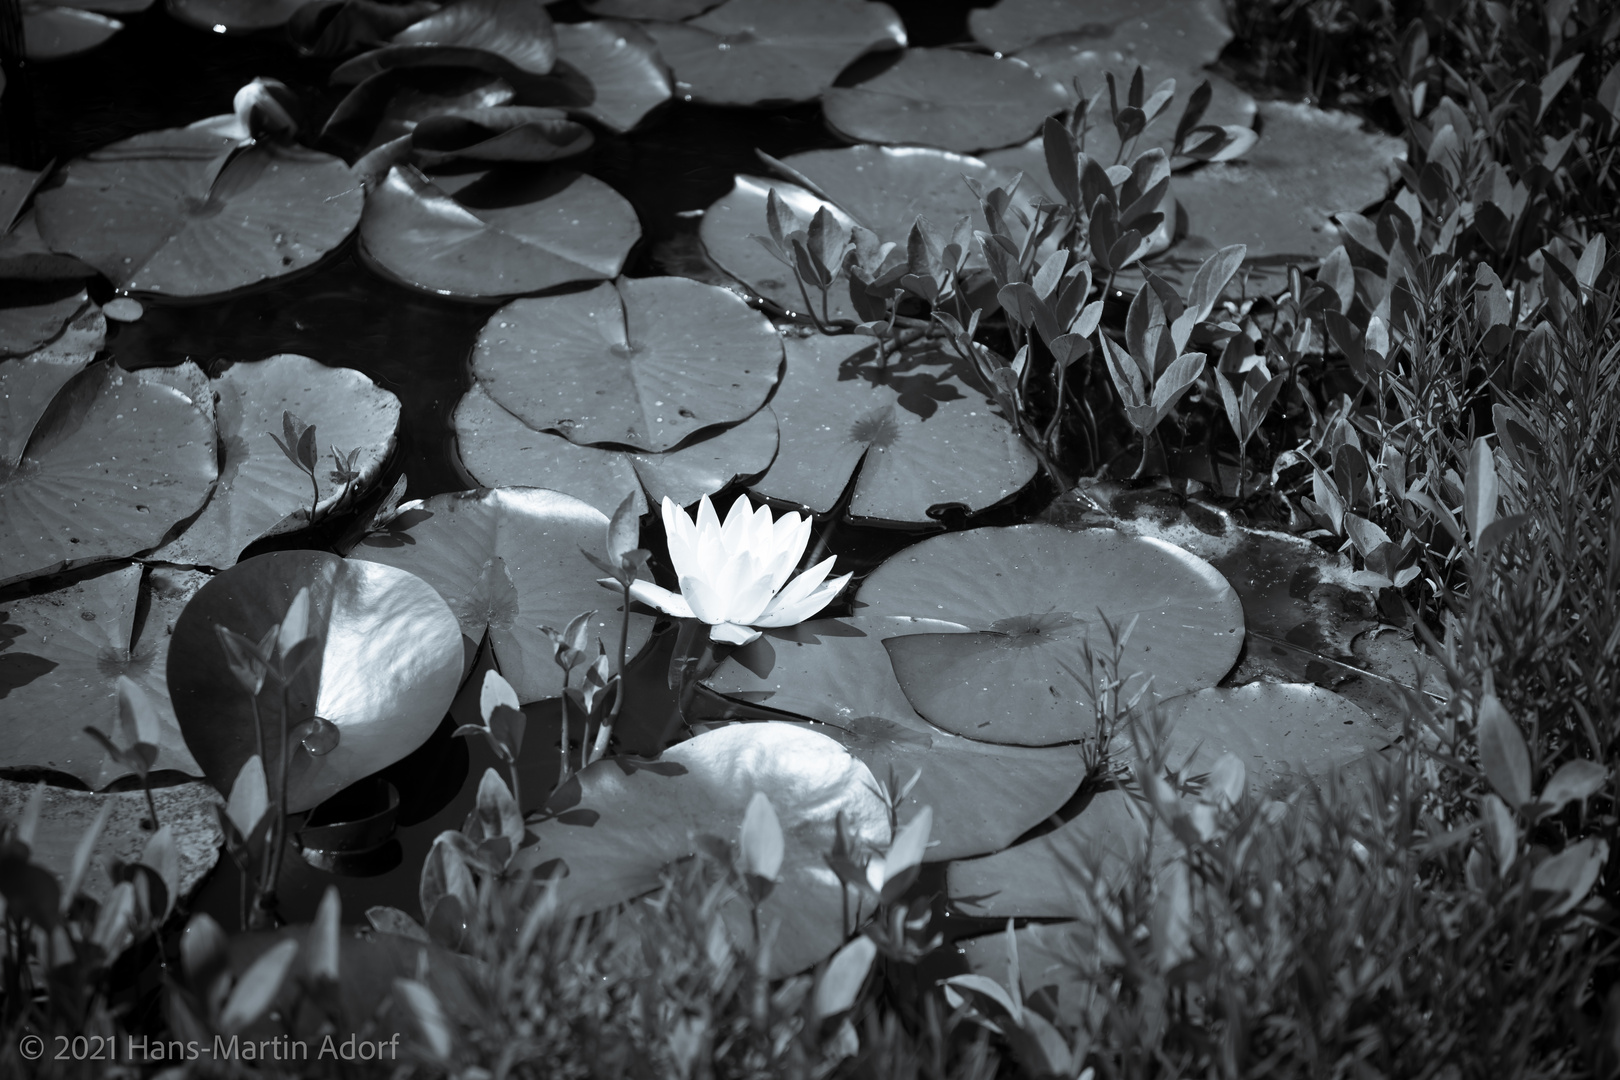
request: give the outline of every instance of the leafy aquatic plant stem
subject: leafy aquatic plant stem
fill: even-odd
[[[621,583],[623,604],[619,642],[619,656],[614,698],[610,712],[600,725],[589,756],[589,763],[594,763],[605,755],[625,697],[626,667],[628,660],[628,640],[631,598],[629,580]]]

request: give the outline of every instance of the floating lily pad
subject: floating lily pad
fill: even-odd
[[[460,625],[468,664],[487,631],[501,672],[525,703],[561,695],[563,677],[553,661],[553,648],[539,627],[563,628],[577,615],[595,609],[590,633],[615,644],[620,630],[619,601],[595,582],[599,574],[580,552],[581,547],[605,558],[606,515],[576,498],[543,489],[504,488],[441,495],[405,505],[403,513],[388,530],[369,536],[351,552],[351,558],[390,564],[423,577],[447,600]],[[629,644],[633,657],[649,638],[654,619],[632,613]],[[610,663],[617,665],[617,648],[609,648]]]
[[[548,78],[545,100],[592,118],[614,131],[627,131],[635,127],[648,112],[672,97],[672,78],[652,38],[637,25],[618,21],[603,20],[557,25],[558,61]]]
[[[73,256],[53,252],[40,236],[35,212],[30,206],[7,229],[0,229],[0,280],[60,281],[81,279],[93,276],[97,271]]]
[[[126,748],[132,740],[120,733],[117,679],[126,675],[145,691],[158,719],[156,730],[138,732],[141,740],[159,748],[152,768],[176,770],[194,776],[202,773],[175,720],[164,679],[173,601],[181,602],[201,585],[200,575],[169,571],[152,574],[147,596],[151,608],[140,621],[142,569],[132,566],[0,606],[0,766],[13,769],[42,768],[69,774],[97,789],[130,772],[82,729],[92,725]]]
[[[104,806],[112,807],[96,842],[80,891],[102,903],[115,887],[109,874],[114,860],[126,863],[138,862],[151,835],[140,823],[149,816],[144,792],[93,793],[47,786],[30,852],[31,860],[52,871],[64,886],[70,876],[79,843]],[[216,864],[223,842],[215,807],[222,799],[207,783],[195,782],[152,790],[160,825],[171,827],[179,859],[179,890],[183,896],[195,888]],[[34,785],[0,778],[0,818],[18,819],[33,792]]]
[[[310,633],[325,640],[320,657],[307,663],[288,690],[290,726],[316,715],[336,726],[337,744],[318,756],[301,743],[293,748],[288,776],[288,811],[306,810],[355,781],[397,761],[418,747],[442,722],[461,682],[462,660],[457,623],[437,591],[421,579],[392,567],[313,551],[285,551],[250,558],[215,577],[195,595],[175,625],[167,678],[180,726],[205,775],[221,792],[228,792],[243,764],[257,751],[254,702],[233,676],[215,628],[219,624],[257,641],[282,620],[299,590],[310,590]],[[281,689],[269,683],[258,699],[258,712],[267,718],[264,746],[268,761],[278,760],[283,709]]]
[[[992,7],[970,11],[968,22],[973,38],[996,52],[1015,53],[1039,40],[1060,35],[1073,40],[1106,43],[1117,34],[1136,36],[1143,26],[1181,47],[1200,65],[1214,61],[1232,36],[1220,0],[1001,0]]]
[[[675,93],[687,100],[719,105],[748,105],[812,100],[826,90],[845,67],[868,51],[904,47],[907,38],[900,17],[887,4],[853,0],[824,0],[810,5],[799,0],[729,0],[716,9],[682,23],[650,22],[644,25],[675,74]]]
[[[357,84],[332,112],[322,129],[320,142],[352,158],[403,136],[411,135],[421,122],[440,113],[458,110],[492,108],[511,104],[517,94],[509,81],[491,73],[465,69],[409,68],[382,71]]]
[[[1055,830],[992,855],[950,863],[946,872],[947,893],[954,908],[975,917],[1071,918],[1089,913],[1090,908],[1081,868],[1116,888],[1130,868],[1147,856],[1149,838],[1144,813],[1123,790],[1107,790],[1097,793],[1078,815]]]
[[[664,867],[699,850],[699,837],[707,835],[735,844],[745,811],[755,792],[767,794],[781,824],[785,847],[780,880],[758,909],[759,926],[778,928],[769,954],[773,979],[805,969],[832,954],[845,941],[844,913],[857,907],[824,859],[834,844],[836,816],[856,842],[883,847],[889,840],[888,818],[869,770],[833,740],[796,725],[766,722],[729,725],[679,743],[651,762],[610,758],[591,765],[553,797],[547,808],[556,814],[532,829],[539,842],[521,851],[513,862],[520,868],[540,868],[560,859],[568,874],[552,884],[563,907],[582,914],[609,907],[658,888]],[[727,910],[734,928],[747,928],[749,918],[739,902]]]
[[[473,372],[492,399],[536,431],[557,431],[577,443],[615,443],[653,451],[666,451],[702,428],[741,421],[760,409],[778,379],[784,347],[771,323],[731,291],[677,277],[623,278],[582,293],[516,301],[496,312],[481,332],[473,354]]]
[[[200,509],[217,475],[213,422],[205,408],[167,382],[170,377],[153,370],[131,373],[103,362],[66,383],[47,409],[39,409],[39,398],[11,415],[39,417],[15,466],[0,464],[0,584],[102,559],[124,557],[155,547],[173,525]],[[9,389],[8,372],[24,370],[16,360],[0,365],[0,378]],[[42,396],[51,382],[34,380],[24,390]],[[10,446],[16,441],[8,434],[3,441]]]
[[[1077,789],[1085,771],[1075,748],[1042,749],[1001,746],[958,737],[926,723],[912,708],[897,683],[882,639],[908,634],[966,632],[959,624],[903,616],[814,620],[784,630],[773,630],[724,659],[705,685],[728,697],[823,722],[825,734],[844,745],[882,780],[892,772],[903,784],[920,771],[918,783],[899,810],[902,824],[925,806],[933,807],[933,846],[928,849],[927,861],[941,861],[999,850],[1059,809]]]
[[[860,146],[841,149],[812,151],[787,157],[784,162],[811,181],[831,203],[789,181],[738,175],[732,191],[707,208],[700,229],[702,243],[717,265],[761,295],[794,312],[806,307],[791,270],[749,236],[766,234],[766,204],[771,188],[806,221],[825,204],[843,229],[856,222],[903,249],[908,233],[919,216],[925,217],[938,229],[950,231],[963,216],[981,224],[978,202],[964,181],[964,176],[989,187],[1007,185],[1013,178],[975,158],[937,149]],[[840,279],[830,292],[832,318],[856,319],[847,298],[847,283]],[[1027,200],[1015,195],[1014,203],[1028,211]],[[975,253],[968,265],[982,265]],[[819,297],[812,290],[811,301],[819,305]]]
[[[308,475],[295,466],[277,446],[286,410],[317,429],[317,478],[321,495],[314,512],[317,520],[371,487],[394,445],[400,414],[399,399],[356,370],[328,367],[301,355],[281,354],[259,362],[234,364],[212,383],[221,451],[219,484],[205,509],[178,539],[158,551],[155,557],[172,563],[223,568],[234,564],[240,551],[259,537],[306,526],[315,493]],[[332,447],[345,454],[360,450],[351,467],[358,476],[347,485],[337,479]]]
[[[98,269],[121,289],[183,297],[209,296],[252,285],[309,267],[347,238],[360,217],[363,196],[342,160],[309,150],[261,143],[230,156],[238,141],[220,133],[221,118],[191,126],[137,135],[68,164],[60,184],[40,193],[35,201],[41,235],[54,250],[70,253]]]
[[[823,94],[823,110],[831,128],[855,141],[932,146],[954,151],[971,151],[1009,145],[1030,137],[1047,116],[1066,110],[1072,100],[1061,84],[1040,74],[1021,61],[949,49],[908,49],[899,62],[871,79],[850,87],[829,87]]]
[[[581,6],[592,14],[607,17],[672,21],[677,21],[695,16],[716,7],[723,0],[581,0]]]
[[[23,10],[23,27],[27,59],[34,61],[61,59],[88,51],[101,45],[123,28],[123,22],[97,12],[52,4],[47,1],[27,4]]]
[[[199,29],[228,33],[249,33],[283,26],[309,0],[166,0],[167,11],[177,19]]]
[[[575,496],[610,516],[630,493],[638,495],[637,513],[645,513],[667,496],[681,506],[690,505],[738,480],[757,476],[768,468],[778,449],[777,417],[767,406],[742,423],[682,444],[679,448],[660,454],[624,451],[577,445],[558,435],[535,431],[495,402],[476,380],[456,407],[454,422],[460,459],[470,475],[482,486],[540,486]]]
[[[551,71],[558,52],[555,28],[543,4],[527,0],[458,0],[397,33],[388,45],[356,57],[336,67],[330,78],[337,84],[353,84],[388,68],[412,66],[466,66],[504,74],[541,76]]]
[[[980,511],[1019,491],[1036,473],[1036,459],[981,389],[977,375],[959,358],[938,350],[910,350],[880,362],[875,344],[863,336],[817,337],[785,339],[789,366],[773,401],[781,431],[781,450],[774,465],[751,489],[761,496],[806,506],[818,514],[830,511],[859,468],[848,511],[851,517],[896,524],[929,524],[948,506]]]
[[[84,311],[94,308],[85,291],[68,284],[66,289],[60,286],[49,287],[40,295],[14,295],[12,299],[21,301],[0,306],[0,358],[29,354],[56,338],[68,322]]]
[[[866,579],[857,595],[856,609],[867,615],[909,614],[959,622],[975,634],[913,635],[886,641],[901,686],[919,714],[941,728],[977,739],[1023,745],[1045,745],[1076,740],[1091,733],[1091,709],[1078,681],[1086,676],[1080,649],[1088,642],[1095,652],[1109,648],[1101,620],[1104,615],[1121,631],[1136,618],[1121,664],[1121,676],[1138,671],[1150,676],[1159,698],[1214,685],[1235,663],[1245,635],[1238,595],[1212,566],[1172,545],[1101,528],[1077,533],[1040,523],[938,535],[893,556]]]
[[[513,168],[494,171],[457,190],[455,198],[413,167],[397,167],[367,196],[361,230],[361,255],[383,275],[424,291],[460,297],[498,297],[534,292],[571,282],[611,278],[621,270],[626,256],[641,234],[632,205],[610,187],[593,177],[558,168]]]
[[[7,474],[16,468],[36,425],[63,386],[86,365],[83,358],[58,358],[42,353],[6,362],[0,369],[0,470]]]
[[[1323,257],[1342,241],[1330,217],[1337,212],[1360,210],[1384,198],[1397,173],[1395,162],[1405,157],[1404,143],[1395,137],[1362,130],[1361,120],[1349,114],[1324,111],[1312,106],[1278,101],[1261,103],[1258,110],[1261,139],[1242,161],[1209,164],[1176,176],[1171,188],[1187,217],[1187,236],[1165,257],[1190,275],[1206,257],[1227,244],[1247,244],[1247,263],[1310,263]]]

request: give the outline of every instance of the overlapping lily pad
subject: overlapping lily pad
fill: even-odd
[[[134,12],[144,9],[150,2],[131,4],[113,0],[91,3],[60,4],[47,0],[37,0],[23,7],[22,16],[26,58],[33,61],[61,59],[96,48],[123,29],[124,23],[102,12]]]
[[[1172,545],[1101,528],[1075,533],[1042,523],[959,532],[933,537],[890,558],[863,583],[856,599],[857,610],[867,615],[911,615],[955,621],[973,630],[972,634],[911,635],[886,641],[901,686],[919,714],[942,729],[986,741],[1038,746],[1076,740],[1090,733],[1090,710],[1079,681],[1087,676],[1080,650],[1087,642],[1096,653],[1108,648],[1103,616],[1121,630],[1135,620],[1121,663],[1121,676],[1137,671],[1152,676],[1154,692],[1161,698],[1213,685],[1235,664],[1245,634],[1238,595],[1212,566]]]
[[[784,348],[769,321],[728,290],[676,277],[620,279],[585,292],[516,301],[496,312],[480,334],[473,356],[473,372],[491,398],[535,431],[556,431],[579,444],[610,443],[659,452],[668,450],[702,428],[739,422],[758,411],[778,379]]]
[[[841,819],[846,835],[881,849],[890,839],[887,814],[869,770],[834,741],[796,725],[766,722],[727,725],[672,747],[652,762],[617,757],[593,764],[556,794],[546,808],[554,815],[532,829],[539,841],[519,853],[515,864],[555,873],[566,867],[566,875],[551,884],[564,908],[586,914],[657,889],[663,868],[698,851],[702,835],[735,844],[745,810],[756,791],[770,798],[786,840],[780,880],[758,909],[759,926],[777,928],[770,952],[772,978],[805,969],[834,952],[845,941],[844,912],[857,906],[824,860],[834,843],[835,818]],[[739,902],[726,910],[734,930],[749,934],[747,913]]]
[[[118,677],[128,676],[145,692],[159,721],[155,730],[138,732],[141,740],[159,748],[152,768],[175,770],[195,776],[203,772],[186,744],[171,708],[165,678],[171,626],[179,608],[202,583],[201,574],[154,570],[148,577],[143,614],[142,568],[130,566],[59,589],[0,605],[0,767],[48,769],[69,774],[97,789],[129,773],[82,729],[92,725],[126,748],[131,740],[119,733]]]
[[[980,386],[977,376],[960,358],[940,351],[916,349],[880,361],[872,340],[861,336],[816,337],[786,339],[788,368],[773,401],[781,429],[781,452],[768,473],[750,487],[762,496],[806,506],[818,514],[830,511],[858,468],[848,512],[852,517],[899,524],[928,524],[943,507],[954,506],[976,513],[1020,490],[1036,474],[1037,461]]]
[[[877,143],[922,145],[957,151],[972,151],[1009,145],[1029,137],[1047,116],[1066,109],[1071,98],[1060,83],[1045,77],[1020,61],[943,48],[907,50],[899,62],[871,79],[850,87],[832,87],[823,92],[823,109],[830,127],[853,140]]]
[[[514,76],[542,76],[551,71],[557,57],[557,39],[554,26],[544,6],[531,0],[457,0],[397,33],[388,45],[353,58],[333,71],[331,79],[338,84],[353,84],[389,68],[415,66],[466,66]]]
[[[96,364],[62,385],[56,381],[60,373],[41,362],[31,368],[25,360],[0,363],[0,386],[29,399],[0,413],[0,445],[8,447],[8,458],[0,464],[0,584],[102,559],[129,556],[156,546],[172,526],[200,509],[217,477],[212,409],[176,388],[187,372],[204,382],[193,364],[169,373],[151,369],[131,374],[109,363]]]
[[[1232,37],[1220,0],[1002,0],[991,7],[969,13],[969,28],[975,40],[1000,53],[1014,53],[1041,39],[1060,35],[1067,38],[1105,42],[1117,33],[1134,32],[1143,26],[1186,50],[1200,65],[1214,60]]]
[[[646,114],[672,96],[672,78],[651,37],[637,25],[611,19],[557,25],[558,61],[548,78],[546,101],[595,119],[612,130],[623,132],[634,128]]]
[[[427,582],[390,566],[313,551],[285,551],[254,557],[216,576],[193,597],[175,625],[166,677],[180,727],[205,776],[222,792],[229,791],[243,765],[257,750],[255,702],[233,676],[215,626],[220,625],[257,641],[282,621],[299,590],[310,589],[309,633],[324,640],[321,654],[302,668],[284,697],[272,680],[258,696],[257,713],[266,717],[264,747],[268,760],[279,760],[281,717],[292,717],[289,728],[315,715],[336,727],[337,744],[315,754],[302,742],[293,747],[288,776],[288,809],[293,812],[310,808],[355,781],[402,758],[422,743],[441,723],[461,681],[462,661],[457,623],[440,595]]]
[[[179,20],[197,28],[216,32],[247,33],[283,26],[309,0],[165,0],[169,13]]]
[[[311,266],[346,238],[359,220],[363,200],[359,188],[341,159],[306,149],[261,143],[240,151],[219,117],[186,127],[147,133],[116,143],[67,165],[60,184],[42,192],[34,200],[40,233],[53,250],[69,253],[95,267],[121,289],[190,298],[213,295],[260,283]]]
[[[733,190],[706,210],[701,227],[702,244],[720,267],[759,294],[792,311],[803,311],[806,306],[790,269],[762,248],[750,235],[765,235],[767,195],[772,189],[807,221],[821,205],[827,205],[843,229],[855,222],[903,248],[910,229],[919,216],[925,217],[938,229],[950,231],[963,216],[978,222],[979,206],[963,177],[990,187],[1009,184],[1012,177],[973,157],[930,148],[858,146],[841,149],[811,151],[787,157],[785,163],[811,182],[826,200],[790,181],[738,175]],[[846,283],[839,281],[832,290],[830,314],[835,318],[856,318],[848,303]],[[1028,211],[1027,199],[1015,195],[1014,203]]]
[[[0,306],[0,359],[9,356],[22,356],[33,352],[55,339],[69,322],[84,313],[99,309],[90,300],[85,290],[69,283],[64,290],[62,286],[37,288],[27,291],[37,295],[18,295],[25,292],[19,288],[13,297],[21,302]]]
[[[723,0],[581,0],[581,6],[590,13],[601,16],[631,19],[651,19],[667,21],[677,21],[695,16],[716,7]]]
[[[361,255],[381,273],[404,284],[437,294],[464,297],[499,297],[535,292],[571,282],[611,278],[619,272],[631,247],[640,237],[640,225],[629,202],[596,178],[556,167],[499,169],[458,187],[432,180],[411,166],[397,166],[367,195],[361,229]]]
[[[1085,770],[1074,747],[1041,749],[995,745],[958,737],[926,723],[910,706],[897,682],[882,640],[907,634],[967,632],[958,624],[928,619],[859,616],[845,619],[819,619],[767,634],[725,658],[706,685],[730,698],[830,724],[822,730],[867,764],[876,776],[886,781],[892,771],[902,785],[920,772],[920,778],[899,812],[903,824],[924,806],[932,807],[934,845],[928,850],[928,861],[954,859],[999,850],[1059,809],[1075,793]]]
[[[83,835],[106,806],[110,807],[79,890],[96,901],[104,901],[115,886],[109,874],[114,860],[126,863],[138,862],[152,833],[141,826],[149,812],[143,791],[94,793],[47,786],[30,851],[31,860],[54,872],[63,886],[72,874],[74,858]],[[153,789],[152,794],[160,824],[171,829],[179,861],[179,890],[184,895],[197,886],[217,862],[223,840],[215,807],[222,797],[207,783],[195,782]],[[36,786],[0,778],[0,818],[17,821]]]
[[[382,71],[360,83],[339,103],[321,129],[321,143],[352,158],[414,132],[419,123],[441,113],[469,109],[483,109],[511,105],[517,94],[511,83],[495,74],[469,69],[447,68],[407,68]]]
[[[662,454],[580,446],[559,435],[535,431],[499,405],[475,381],[454,412],[458,451],[465,469],[481,486],[540,486],[575,496],[610,516],[630,493],[637,495],[637,513],[644,513],[667,496],[684,507],[737,481],[764,473],[777,453],[778,427],[774,412],[767,406],[742,423],[686,442]]]
[[[44,177],[43,173],[0,164],[0,279],[19,279],[37,281],[70,280],[92,276],[95,271],[73,257],[52,252],[39,236],[36,217],[29,203]],[[0,81],[0,92],[5,84]]]
[[[673,70],[677,96],[719,106],[812,100],[824,91],[848,64],[871,50],[904,47],[907,38],[899,16],[888,5],[860,0],[824,0],[810,5],[799,0],[731,0],[708,12],[682,23],[650,22],[644,26]]]
[[[580,553],[581,547],[605,558],[606,515],[576,498],[543,489],[505,488],[439,495],[403,506],[403,513],[386,531],[369,536],[351,552],[351,559],[369,560],[409,570],[431,584],[448,603],[460,625],[467,665],[487,632],[500,670],[525,703],[561,695],[563,675],[553,662],[553,648],[540,627],[562,628],[579,613],[596,610],[589,632],[607,642],[618,641],[619,601],[595,582],[599,574]],[[632,657],[647,642],[654,619],[632,613],[629,644]],[[617,649],[609,649],[610,663],[617,664]]]
[[[316,520],[370,488],[394,445],[400,414],[399,399],[359,372],[345,368],[332,368],[297,354],[282,354],[257,362],[235,364],[212,383],[220,449],[220,478],[212,499],[184,533],[157,553],[158,559],[184,565],[231,566],[243,548],[259,537],[308,525],[312,502]],[[317,430],[318,503],[308,475],[295,466],[276,444],[286,410]],[[336,469],[354,449],[360,452],[351,465],[356,477],[347,483],[338,480]],[[334,447],[345,456],[341,463],[334,458]]]

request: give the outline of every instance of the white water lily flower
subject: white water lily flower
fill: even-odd
[[[745,494],[736,500],[722,525],[708,496],[701,500],[695,522],[667,497],[661,503],[669,550],[680,588],[679,594],[639,579],[630,588],[632,597],[677,617],[698,619],[711,626],[711,639],[740,646],[761,637],[759,628],[785,627],[799,623],[819,612],[842,590],[853,574],[826,580],[836,558],[831,556],[788,582],[808,543],[811,525],[809,517],[790,512],[774,522],[768,505],[754,510]]]

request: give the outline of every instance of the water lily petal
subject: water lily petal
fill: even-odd
[[[711,639],[717,641],[735,645],[745,645],[755,640],[761,636],[760,631],[735,623],[726,622],[712,626],[710,632]]]
[[[645,580],[636,580],[629,586],[632,598],[679,618],[691,618],[695,616],[689,604],[681,594],[672,592]],[[600,579],[616,589],[620,588],[619,583],[610,578]]]
[[[783,603],[780,598],[764,616],[753,621],[755,626],[786,626],[796,624],[812,617],[833,601],[853,577],[853,573],[846,573],[819,586],[802,600],[795,603]]]
[[[709,496],[705,495],[700,501],[696,519],[696,528],[693,546],[697,555],[696,575],[710,582],[720,581],[726,569],[727,553],[724,542],[724,532]]]
[[[812,526],[812,518],[808,513],[801,518],[797,513],[790,513],[777,523],[774,545],[778,553],[778,561],[773,572],[773,588],[779,592],[802,557],[809,540]]]
[[[678,578],[699,573],[702,566],[702,556],[697,544],[696,528],[691,518],[666,495],[662,503],[662,514],[671,562]]]
[[[762,614],[750,622],[757,626],[788,626],[809,616],[794,614],[821,588],[836,558],[830,557],[805,571],[787,585],[775,598]],[[831,599],[830,595],[819,605],[823,606]],[[847,582],[849,574],[839,580]]]
[[[747,624],[754,622],[774,600],[777,590],[773,585],[769,566],[753,556],[746,556],[740,563],[737,574],[732,580],[732,593],[728,608],[728,617],[731,621]]]
[[[722,526],[722,542],[728,556],[735,558],[752,549],[751,539],[753,530],[753,508],[746,494],[738,496],[729,511]]]
[[[750,549],[762,555],[762,565],[775,566],[774,524],[769,506],[763,504],[753,513],[748,541]]]
[[[712,626],[729,620],[729,613],[725,607],[725,599],[707,580],[697,576],[682,576],[680,580],[681,593],[690,607],[695,617]]]

